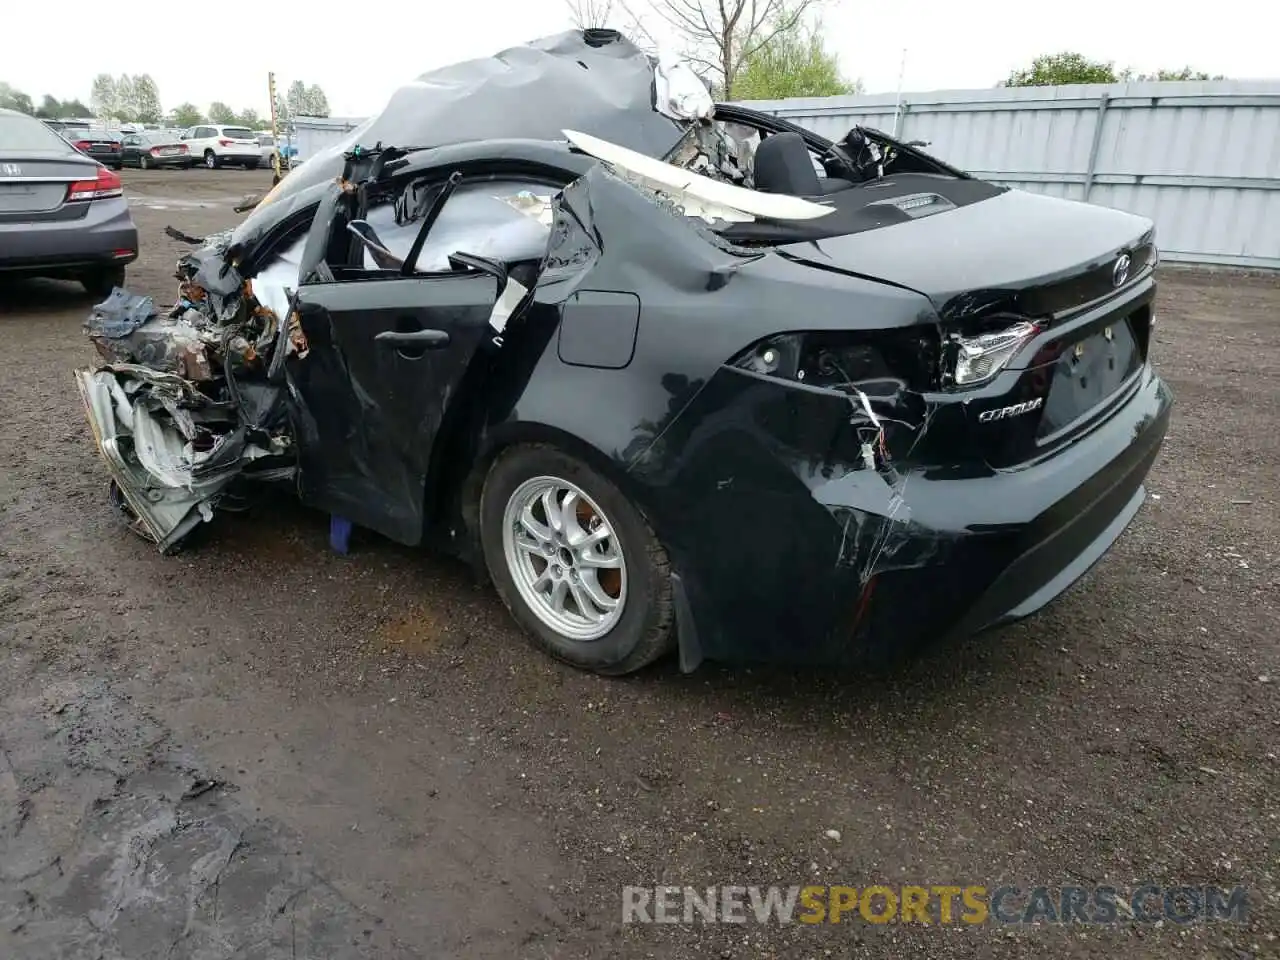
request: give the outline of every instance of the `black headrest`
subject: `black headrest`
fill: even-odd
[[[807,197],[818,196],[821,192],[819,178],[808,148],[802,136],[793,132],[781,132],[765,138],[756,150],[754,169],[755,188],[763,192],[776,193]]]

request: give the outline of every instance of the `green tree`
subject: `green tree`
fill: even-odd
[[[215,124],[227,125],[236,123],[237,121],[235,112],[225,103],[220,101],[215,101],[209,106],[208,117],[211,122]]]
[[[92,116],[92,110],[77,98],[67,101],[61,103],[60,118],[86,118]]]
[[[169,116],[169,123],[178,128],[183,129],[200,124],[204,118],[202,112],[193,103],[185,102],[173,109]]]
[[[122,74],[115,80],[116,106],[110,117],[121,122],[131,122],[136,121],[140,104],[137,95],[137,89],[134,78],[126,74]]]
[[[6,108],[33,115],[37,112],[30,96],[6,83],[0,82],[0,107]]]
[[[779,32],[773,39],[743,60],[734,87],[734,98],[759,100],[844,95],[860,92],[860,84],[846,80],[841,74],[837,55],[827,50],[822,39],[820,21],[810,26],[799,24],[791,30]]]
[[[262,129],[267,126],[268,122],[258,115],[256,111],[252,109],[246,109],[239,114],[236,119],[237,123],[252,130]]]
[[[290,116],[304,116],[308,114],[308,88],[302,81],[296,80],[291,83],[285,96],[286,107]]]
[[[317,85],[313,84],[307,88],[306,100],[307,104],[307,115],[318,117],[329,117],[330,109],[325,92]]]
[[[1133,81],[1165,81],[1218,80],[1227,79],[1222,75],[1211,76],[1188,66],[1177,69],[1161,69],[1151,73],[1137,73],[1131,68],[1117,69],[1113,63],[1092,61],[1078,53],[1064,52],[1036,57],[1030,68],[1014,71],[1000,86],[1045,86],[1096,83],[1116,83]]]
[[[115,116],[119,109],[119,100],[116,82],[112,76],[106,73],[95,76],[91,87],[90,102],[94,116],[106,119]]]
[[[35,112],[35,116],[45,119],[58,119],[62,117],[62,104],[55,98],[50,95],[45,94],[42,99],[41,104]]]
[[[152,77],[148,73],[132,77],[133,91],[133,119],[138,122],[148,124],[156,124],[161,121],[163,114],[158,88]]]
[[[1188,66],[1176,70],[1164,69],[1158,70],[1152,74],[1140,74],[1135,78],[1140,81],[1195,81],[1218,80],[1227,79],[1224,75],[1211,76],[1207,73],[1194,70]]]
[[[1078,53],[1064,52],[1053,54],[1043,55],[1034,59],[1030,68],[1014,71],[1002,85],[1011,87],[1032,86],[1047,86],[1098,83],[1114,83],[1124,78],[1115,71],[1114,63],[1093,61]]]

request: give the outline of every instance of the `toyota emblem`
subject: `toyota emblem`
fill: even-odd
[[[1128,279],[1131,261],[1129,255],[1123,253],[1115,262],[1113,269],[1113,286],[1118,287],[1122,286]]]

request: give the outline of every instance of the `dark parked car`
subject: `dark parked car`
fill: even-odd
[[[115,130],[83,130],[66,132],[65,136],[75,149],[95,160],[115,170],[121,169],[123,161],[123,142],[124,134]]]
[[[405,544],[437,543],[471,560],[545,651],[607,675],[636,670],[676,645],[686,670],[704,659],[850,663],[900,654],[942,635],[971,632],[1029,615],[1061,593],[1105,553],[1144,502],[1144,479],[1165,437],[1172,397],[1149,363],[1157,256],[1152,223],[1136,215],[993,186],[877,131],[856,127],[837,143],[751,109],[711,104],[704,90],[607,31],[566,34],[499,55],[504,66],[460,64],[399,92],[380,116],[284,180],[241,226],[181,260],[183,303],[124,337],[109,334],[143,302],[122,296],[89,320],[95,341],[110,361],[145,361],[157,374],[109,366],[78,378],[120,505],[134,529],[171,550],[221,506],[241,508],[257,483],[282,479],[331,517],[338,548],[350,523]],[[518,110],[534,97],[546,110]]]
[[[86,156],[38,120],[11,110],[0,109],[0,274],[78,279],[93,294],[105,295],[125,281],[125,265],[137,258],[138,239],[119,176],[97,161]]]
[[[123,150],[122,161],[124,165],[148,169],[159,167],[171,167],[190,168],[194,163],[186,144],[181,141],[176,133],[150,132],[126,134],[122,140]]]

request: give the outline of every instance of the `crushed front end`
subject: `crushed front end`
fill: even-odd
[[[295,475],[295,456],[285,403],[282,357],[305,346],[283,317],[256,300],[251,283],[240,279],[234,265],[225,260],[225,238],[214,238],[178,262],[179,296],[171,309],[159,312],[151,299],[119,289],[91,311],[85,329],[105,363],[96,369],[79,370],[75,375],[96,444],[111,474],[113,499],[129,518],[133,529],[169,553],[217,510],[237,507],[255,482],[289,480]]]

